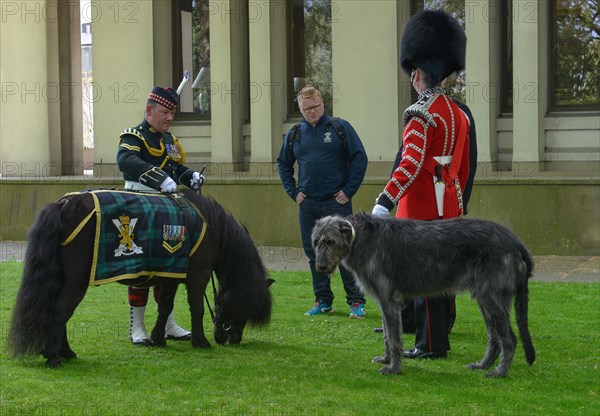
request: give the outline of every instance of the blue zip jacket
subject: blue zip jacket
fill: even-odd
[[[287,133],[277,160],[280,178],[286,192],[295,202],[297,194],[301,191],[310,198],[321,199],[330,197],[341,189],[348,198],[352,198],[357,191],[363,180],[367,167],[368,159],[361,141],[353,127],[346,121],[342,119],[337,120],[345,136],[344,144],[338,136],[328,116],[324,114],[314,128],[304,118],[299,127],[299,139],[290,146],[294,133],[294,128]],[[298,163],[299,170],[297,184],[294,176],[294,162]]]

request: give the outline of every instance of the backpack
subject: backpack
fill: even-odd
[[[330,117],[328,124],[331,124],[342,143],[343,149],[346,150],[345,134],[339,122],[339,117]],[[293,149],[293,143],[300,140],[300,124],[298,123],[291,128],[292,134],[292,140],[288,141],[288,146],[291,153]]]

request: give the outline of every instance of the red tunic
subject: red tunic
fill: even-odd
[[[431,89],[422,93],[418,101],[407,109],[404,114],[405,129],[403,135],[403,150],[401,162],[385,188],[384,193],[394,204],[398,204],[396,218],[407,218],[427,220],[439,219],[433,182],[433,175],[427,167],[427,161],[430,157],[453,155],[461,119],[461,115],[468,119],[462,111],[442,89]],[[462,214],[462,190],[467,181],[469,169],[469,150],[468,136],[463,150],[457,177],[458,211]]]

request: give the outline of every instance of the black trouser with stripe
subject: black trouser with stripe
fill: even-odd
[[[406,312],[407,317],[414,312],[415,338],[415,347],[427,352],[444,353],[450,350],[450,345],[448,335],[452,328],[456,318],[456,313],[455,296],[440,296],[436,297],[420,297],[406,301],[404,308]],[[410,323],[403,319],[404,324],[407,328]]]

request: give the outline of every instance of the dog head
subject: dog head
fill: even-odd
[[[331,274],[343,259],[350,253],[354,237],[354,229],[350,221],[338,216],[328,216],[317,221],[312,233],[312,243],[315,254],[315,266],[318,271]]]

